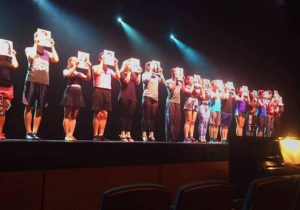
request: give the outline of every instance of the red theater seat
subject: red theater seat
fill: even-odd
[[[104,192],[102,205],[101,210],[128,210],[126,209],[135,210],[169,210],[171,201],[171,194],[164,186],[152,184],[135,184],[133,185],[126,185],[111,189],[105,192]]]
[[[222,181],[214,180],[209,181],[205,181],[188,184],[183,186],[178,189],[175,203],[174,210],[205,210],[209,209],[216,210],[231,210],[233,197],[233,188],[229,183]]]

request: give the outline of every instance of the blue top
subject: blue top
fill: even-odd
[[[213,112],[221,112],[221,99],[219,98],[215,98],[217,99],[211,99],[210,102],[210,111]]]

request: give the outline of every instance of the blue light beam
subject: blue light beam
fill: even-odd
[[[201,54],[196,50],[191,47],[190,47],[181,41],[176,38],[173,34],[170,35],[171,41],[172,39],[177,47],[178,47],[179,51],[182,55],[186,62],[188,62],[189,66],[193,68],[193,69],[200,70],[198,69],[202,70],[200,71],[205,70],[203,71],[211,69],[211,67],[208,60],[205,56]]]
[[[90,51],[94,49],[96,45],[97,47],[103,38],[103,33],[100,33],[99,28],[72,13],[65,10],[56,5],[52,1],[46,0],[35,0],[40,12],[40,16],[42,19],[46,29],[54,31],[60,36],[55,36],[56,39],[61,39],[62,42],[67,43],[72,47],[77,48],[82,47],[83,43],[86,49]]]
[[[135,51],[141,55],[149,58],[150,57],[156,56],[156,58],[158,54],[158,50],[155,48],[153,43],[138,31],[128,24],[122,20],[123,21],[119,21],[130,43],[134,50]]]

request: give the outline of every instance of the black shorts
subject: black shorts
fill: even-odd
[[[39,83],[28,81],[27,80],[24,86],[23,97],[22,102],[24,105],[41,108],[45,108],[46,104],[47,106],[46,99],[46,95],[47,85]]]
[[[61,102],[61,105],[70,107],[74,108],[78,108],[86,106],[85,105],[84,100],[82,95],[82,91],[80,85],[76,86],[72,85],[74,86],[68,86],[65,91],[64,94],[63,98]]]
[[[95,112],[101,111],[103,110],[108,111],[112,111],[111,94],[111,90],[107,89],[98,88],[94,88],[92,99],[92,110]]]
[[[221,112],[221,127],[230,127],[232,122],[233,113]]]

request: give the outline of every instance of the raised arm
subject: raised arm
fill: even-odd
[[[186,86],[185,87],[184,92],[189,95],[193,93],[194,89],[193,84],[192,86],[188,85]]]
[[[148,83],[150,81],[152,73],[148,72],[144,72],[142,75],[142,82],[144,83]]]
[[[123,82],[127,84],[129,83],[131,78],[131,73],[132,75],[131,71],[128,71],[125,77],[124,79],[123,77]]]
[[[54,39],[51,39],[51,47],[52,55],[53,55],[51,59],[50,57],[50,61],[53,63],[55,63],[59,62],[59,58],[56,50],[54,44],[55,46],[55,42]]]
[[[104,63],[102,58],[101,57],[99,65],[92,66],[94,67],[92,68],[94,73],[94,74],[99,75],[103,72],[103,67]]]
[[[136,81],[136,85],[140,85],[141,81],[141,73],[138,73]]]
[[[71,77],[74,71],[76,71],[76,66],[72,66],[74,67],[69,67],[63,71],[63,76],[66,77]]]
[[[120,73],[118,65],[118,61],[115,57],[114,64],[115,70],[115,74],[113,76],[114,79],[120,79]]]
[[[11,67],[14,69],[17,69],[19,65],[17,60],[16,57],[16,52],[14,49],[12,52],[13,54],[11,63]]]
[[[163,74],[163,70],[162,69],[158,70],[160,71],[159,74],[160,72],[161,84],[162,82],[165,86],[166,82]]]
[[[87,63],[89,67],[87,70],[86,75],[86,79],[84,80],[90,80],[91,78],[91,73],[92,65],[88,60]]]
[[[25,49],[25,53],[28,61],[31,61],[36,57],[37,53],[37,41],[35,40],[33,47],[28,47]]]

